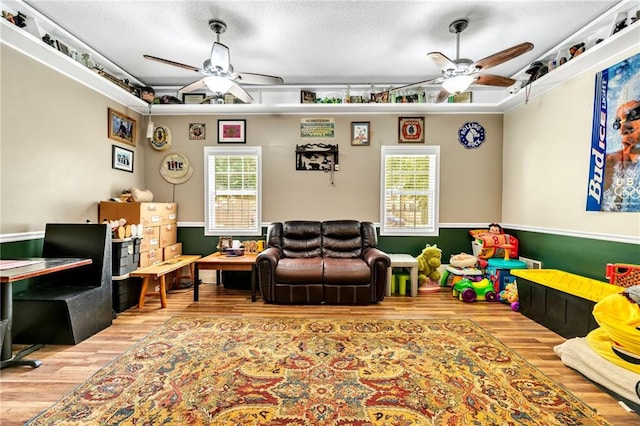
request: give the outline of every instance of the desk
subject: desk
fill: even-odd
[[[161,300],[161,307],[165,309],[167,305],[166,288],[166,274],[180,269],[184,267],[189,266],[191,270],[191,275],[195,278],[194,262],[202,257],[198,255],[182,255],[172,259],[153,265],[137,269],[128,275],[135,277],[142,277],[143,279],[138,306],[140,309],[144,306],[146,295],[159,295]],[[149,283],[152,278],[156,279],[160,278],[159,291],[147,293]]]
[[[418,261],[412,256],[408,254],[387,254],[391,262],[387,272],[387,279],[386,296],[391,296],[391,289],[392,269],[395,267],[403,267],[410,268],[411,294],[412,297],[416,297],[418,290]]]
[[[6,260],[0,261],[0,282],[2,287],[1,296],[1,310],[0,319],[9,321],[2,345],[0,369],[16,365],[27,365],[36,368],[41,365],[41,361],[35,360],[27,360],[22,358],[44,346],[40,344],[35,344],[19,352],[14,356],[12,350],[13,293],[12,286],[13,282],[36,277],[91,264],[92,259],[68,258],[33,258],[21,260]]]
[[[194,301],[199,301],[199,278],[198,274],[200,269],[204,270],[233,271],[251,271],[251,292],[252,302],[256,302],[256,276],[255,265],[257,257],[257,253],[246,253],[241,256],[228,256],[217,252],[196,261],[196,277],[194,283]]]

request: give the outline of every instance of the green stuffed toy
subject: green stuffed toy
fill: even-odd
[[[438,269],[441,265],[442,251],[435,245],[431,246],[427,244],[418,257],[417,256],[419,273],[418,280],[420,286],[426,285],[429,279],[435,282],[440,280],[441,275]]]

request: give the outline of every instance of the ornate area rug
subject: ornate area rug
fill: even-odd
[[[31,425],[53,424],[114,425],[341,425],[608,425],[606,421],[573,395],[547,377],[470,320],[320,320],[221,318],[173,318],[56,404],[27,423]]]

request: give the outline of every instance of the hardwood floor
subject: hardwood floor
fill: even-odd
[[[75,346],[46,346],[30,356],[43,361],[43,365],[35,370],[27,367],[9,368],[0,371],[0,425],[19,425],[54,403],[171,317],[178,316],[216,316],[332,318],[364,318],[387,319],[420,318],[470,318],[551,378],[560,383],[615,425],[640,425],[640,416],[626,411],[612,398],[586,379],[563,364],[553,351],[555,345],[562,343],[564,339],[520,314],[512,311],[507,305],[482,302],[467,304],[454,299],[448,290],[443,289],[440,293],[422,294],[415,298],[405,297],[388,297],[381,304],[369,306],[298,306],[266,305],[260,300],[251,304],[249,291],[231,290],[208,284],[200,286],[200,302],[194,302],[192,289],[170,291],[167,309],[160,309],[159,298],[149,298],[143,309],[133,308],[119,314],[112,326]]]

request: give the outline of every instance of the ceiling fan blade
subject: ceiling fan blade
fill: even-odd
[[[203,78],[187,85],[183,87],[178,90],[178,93],[181,94],[194,91],[194,90],[198,90],[203,88],[206,87],[205,78]]]
[[[212,67],[218,68],[224,72],[228,72],[230,64],[230,57],[229,50],[227,46],[223,44],[218,42],[214,42],[212,47],[210,60]]]
[[[235,82],[231,82],[233,83],[231,87],[229,88],[228,93],[232,94],[243,102],[246,103],[252,103],[253,99],[250,94],[243,89],[240,85]]]
[[[478,84],[483,85],[504,87],[508,87],[514,84],[516,80],[507,77],[495,75],[487,74],[480,74],[474,82],[473,84]]]
[[[199,72],[200,72],[200,69],[192,66],[173,61],[165,59],[150,55],[143,55],[143,57],[147,59],[151,60],[178,67],[192,71]]]
[[[442,70],[453,69],[457,69],[457,64],[440,52],[431,52],[426,55]]]
[[[269,85],[283,84],[284,80],[280,77],[273,76],[261,74],[239,72],[236,74],[235,79],[237,81],[244,84]]]
[[[489,56],[474,63],[472,66],[480,70],[488,69],[488,68],[496,66],[502,63],[519,56],[533,49],[534,45],[528,42],[524,42]]]
[[[391,91],[405,90],[409,89],[423,86],[431,84],[437,84],[441,83],[444,79],[440,77],[420,82],[414,83],[412,83],[408,85],[396,87],[391,89]]]
[[[442,88],[438,95],[436,99],[436,103],[441,103],[446,100],[447,100],[450,95],[450,94],[447,90],[443,89]]]

